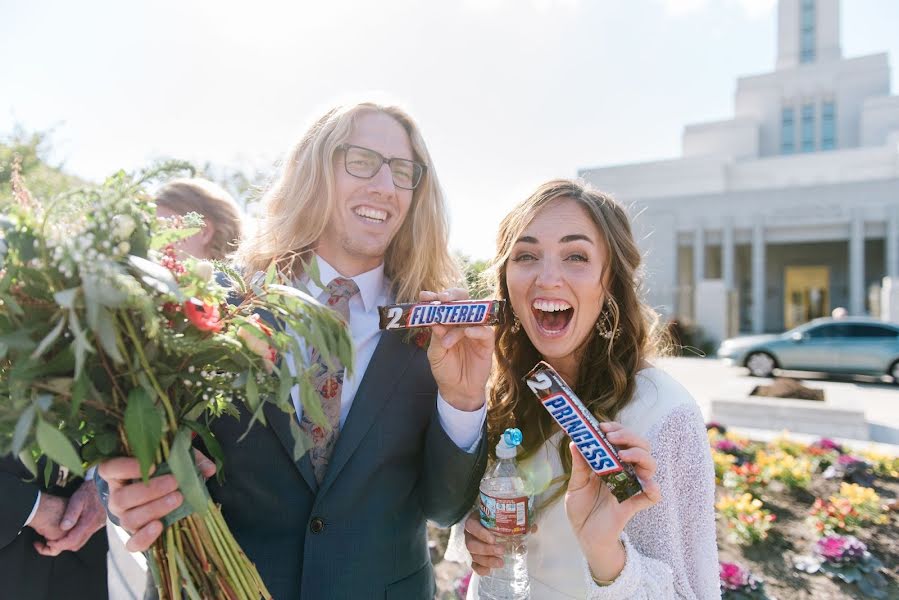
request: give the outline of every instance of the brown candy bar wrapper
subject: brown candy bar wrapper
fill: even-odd
[[[502,322],[502,305],[505,301],[497,300],[468,300],[448,302],[428,302],[379,306],[380,330],[398,330],[432,326],[437,324],[451,326],[494,325]]]
[[[593,470],[597,473],[620,503],[641,492],[642,488],[636,476],[633,466],[622,462],[619,457],[617,448],[609,441],[601,430],[597,421],[556,371],[545,362],[539,362],[523,380],[571,439]]]

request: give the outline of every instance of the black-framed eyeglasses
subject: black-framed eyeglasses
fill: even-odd
[[[364,147],[348,144],[340,144],[337,149],[344,152],[344,164],[346,172],[355,177],[366,179],[374,177],[386,162],[392,174],[392,179],[395,186],[402,189],[411,190],[417,187],[427,169],[426,165],[415,161],[395,157],[389,159],[375,151]]]

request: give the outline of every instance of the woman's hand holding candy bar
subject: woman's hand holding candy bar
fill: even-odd
[[[572,458],[572,471],[565,499],[566,511],[571,525],[594,577],[600,580],[614,580],[625,566],[625,551],[619,540],[626,525],[636,513],[652,506],[662,498],[658,483],[653,479],[657,466],[651,454],[648,442],[615,422],[600,423],[601,430],[618,449],[621,460],[634,466],[644,491],[620,503],[591,468],[573,442],[569,447]]]

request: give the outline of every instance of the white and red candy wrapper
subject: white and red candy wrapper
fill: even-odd
[[[597,421],[561,377],[548,363],[540,361],[525,377],[524,381],[559,425],[569,436],[592,469],[601,478],[620,503],[643,491],[632,466],[621,461],[616,447],[609,441],[601,430]]]
[[[502,300],[466,300],[447,302],[427,302],[379,306],[379,325],[381,330],[402,330],[437,325],[454,326],[495,325],[503,322]]]

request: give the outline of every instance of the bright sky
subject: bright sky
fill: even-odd
[[[19,123],[30,129],[53,129],[54,159],[78,175],[97,180],[120,168],[133,169],[160,155],[246,167],[267,166],[281,155],[311,120],[336,100],[377,90],[407,107],[420,123],[452,208],[452,246],[481,259],[492,255],[496,226],[506,211],[546,178],[576,175],[577,168],[676,157],[684,124],[731,117],[736,77],[772,70],[775,58],[776,0],[405,0],[233,1],[161,0],[156,2],[0,0],[0,135]],[[890,52],[894,94],[899,80],[899,3],[895,0],[847,0],[842,3],[842,45],[845,56]]]

